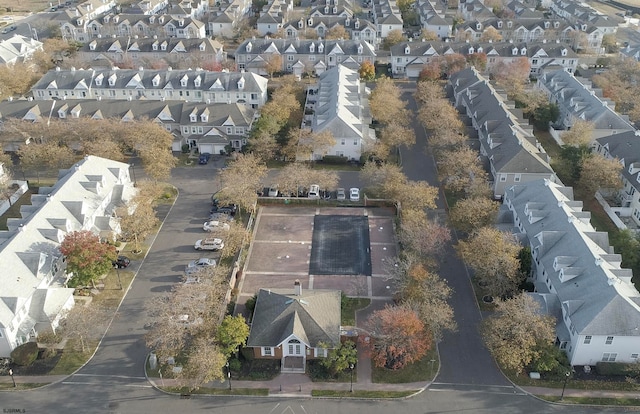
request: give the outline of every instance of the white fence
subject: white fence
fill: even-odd
[[[17,184],[20,187],[10,196],[10,200],[4,199],[0,202],[0,215],[4,214],[28,189],[28,185],[26,181],[13,180],[8,183],[9,186]]]
[[[618,229],[623,230],[627,229],[627,227],[618,216],[607,202],[602,196],[599,192],[596,192],[595,197],[597,201],[598,201],[605,211],[614,224],[616,225]]]

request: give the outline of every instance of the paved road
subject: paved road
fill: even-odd
[[[440,347],[441,369],[436,381],[440,383],[453,384],[510,385],[507,380],[498,369],[493,359],[483,345],[477,328],[481,317],[464,263],[458,258],[452,246],[448,246],[440,266],[440,274],[454,291],[450,303],[453,308],[459,331],[445,335]],[[434,186],[439,186],[437,175],[432,155],[428,150],[426,132],[415,118],[411,124],[416,134],[416,144],[410,148],[401,148],[403,170],[409,179],[425,181]],[[413,83],[403,83],[403,97],[411,110],[416,111],[416,103],[412,95],[416,91]],[[445,205],[441,190],[437,204],[442,216]]]

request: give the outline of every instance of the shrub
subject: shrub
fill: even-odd
[[[242,364],[240,360],[236,358],[234,358],[229,361],[229,367],[231,371],[240,371],[242,367]]]
[[[182,153],[188,153],[190,149],[189,145],[187,144],[185,144],[181,146]]]
[[[56,354],[58,353],[56,349],[52,348],[45,348],[42,352],[40,356],[40,359],[49,359],[53,358],[58,355]]]
[[[612,376],[629,376],[634,377],[640,375],[640,364],[636,363],[629,363],[607,362],[598,362],[596,365],[596,369],[597,373],[601,375]]]
[[[23,366],[28,366],[32,364],[37,358],[39,350],[37,344],[34,342],[28,342],[21,345],[14,349],[11,353],[11,357],[15,364]]]
[[[347,164],[348,162],[348,158],[343,156],[329,155],[325,155],[322,160],[324,163],[331,164]]]

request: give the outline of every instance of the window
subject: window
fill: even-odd
[[[500,174],[499,177],[499,181],[502,182],[506,182],[506,178],[507,178],[505,174]]]
[[[588,335],[586,336],[585,336],[584,340],[584,344],[590,344],[592,337],[593,336]]]
[[[294,61],[294,55],[287,55],[287,60],[290,61]]]
[[[617,357],[617,353],[603,353],[602,362],[615,362],[615,361]]]
[[[612,344],[614,337],[612,336],[608,336],[605,342],[605,344],[609,345]]]
[[[347,139],[343,138],[341,140],[341,145],[346,145],[346,140]]]
[[[228,134],[232,134],[233,132],[233,128],[231,127],[226,127],[226,133]]]
[[[355,146],[359,145],[358,144],[358,139],[354,139],[353,144]]]
[[[632,353],[630,357],[632,358],[630,359],[637,360],[639,356],[639,354],[637,353]]]
[[[262,356],[273,356],[273,348],[271,347],[262,347]]]
[[[515,174],[514,178],[514,182],[520,182],[521,178],[521,174]]]
[[[325,348],[315,348],[315,357],[319,357],[326,358],[328,354],[328,350]]]

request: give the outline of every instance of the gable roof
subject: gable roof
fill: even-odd
[[[299,296],[293,294],[291,289],[261,289],[258,293],[247,346],[254,347],[276,347],[293,334],[309,347],[318,347],[322,343],[327,344],[331,347],[339,345],[341,312],[340,304],[341,296],[340,291],[328,290],[306,290]]]

